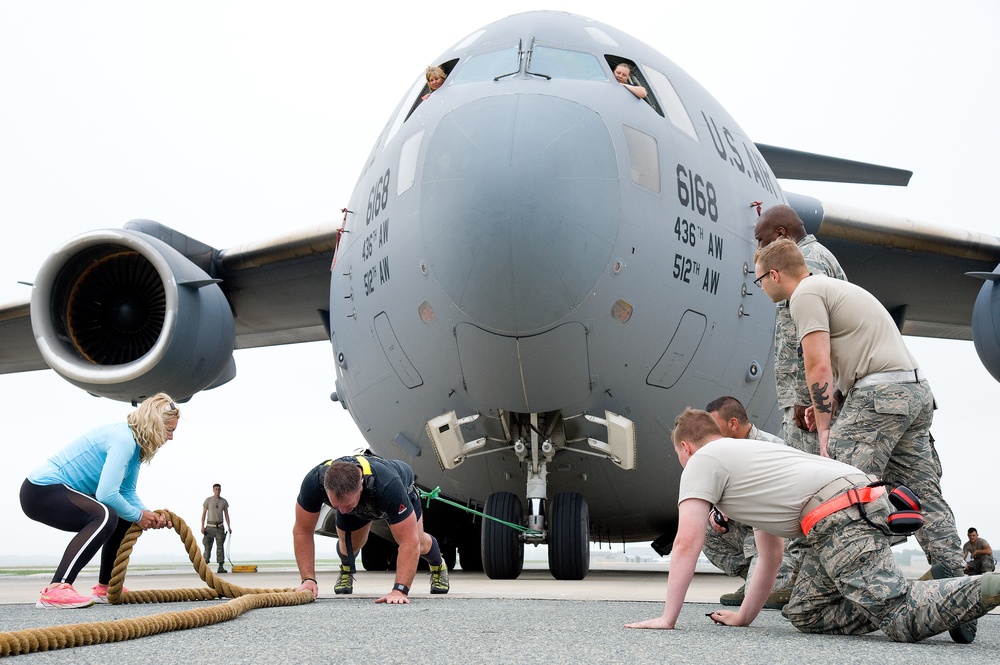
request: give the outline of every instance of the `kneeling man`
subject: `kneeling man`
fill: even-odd
[[[688,408],[676,419],[671,439],[683,468],[678,497],[678,531],[673,545],[664,612],[660,617],[625,626],[631,628],[674,629],[702,547],[709,510],[713,504],[730,517],[754,527],[759,557],[758,565],[739,611],[718,610],[709,616],[718,624],[747,627],[757,617],[771,589],[781,560],[784,538],[805,537],[810,546],[805,550],[797,582],[785,611],[792,624],[802,632],[836,634],[865,634],[880,629],[895,641],[914,642],[948,630],[958,642],[955,630],[1000,605],[1000,574],[910,582],[903,576],[891,553],[887,518],[892,509],[883,486],[870,487],[874,478],[849,465],[772,443],[722,438],[717,424],[708,412]]]

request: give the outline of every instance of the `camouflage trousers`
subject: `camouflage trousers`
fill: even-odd
[[[896,642],[915,642],[958,626],[985,614],[994,607],[983,602],[981,584],[983,577],[963,577],[913,582],[906,580],[893,558],[888,537],[861,519],[859,508],[851,507],[828,516],[816,524],[806,537],[809,545],[804,552],[798,577],[789,602],[784,611],[794,626],[802,632],[851,635],[866,634],[880,629]],[[891,505],[884,496],[864,507],[870,520],[883,526]]]
[[[981,575],[995,570],[995,559],[990,555],[980,555],[967,562],[965,572],[969,575]]]
[[[730,576],[743,578],[749,583],[756,565],[758,554],[752,528],[742,523],[730,519],[728,532],[724,534],[717,533],[709,524],[707,528],[703,550],[706,557],[717,567]],[[794,570],[794,561],[786,551],[784,555],[772,590],[782,589],[791,581]]]
[[[226,532],[223,526],[215,527],[206,525],[203,539],[204,551],[204,556],[206,563],[212,561],[210,556],[213,542],[213,539],[216,545],[216,559],[218,564],[222,566],[225,560],[224,549],[224,544],[226,537]]]
[[[831,427],[829,449],[832,458],[849,464],[865,472],[879,476],[891,486],[905,485],[919,497],[925,525],[914,534],[929,562],[945,564],[952,576],[962,576],[963,566],[962,546],[952,511],[942,495],[940,480],[942,472],[940,461],[929,435],[933,414],[933,396],[926,381],[918,383],[884,384],[851,391]]]
[[[810,432],[799,428],[795,421],[794,414],[795,406],[785,407],[783,415],[782,432],[782,437],[787,445],[801,451],[815,455],[819,455],[819,441],[817,432]]]

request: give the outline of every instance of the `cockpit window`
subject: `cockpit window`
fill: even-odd
[[[465,61],[455,74],[449,77],[448,83],[452,85],[470,83],[492,81],[497,77],[513,72],[517,72],[519,68],[519,48],[513,45],[512,47],[490,52],[477,54],[470,57]]]
[[[532,73],[548,76],[555,79],[567,79],[601,81],[606,81],[607,77],[603,71],[598,60],[593,54],[589,53],[535,45],[530,56],[529,68]]]
[[[529,45],[530,63],[525,67],[531,75],[553,79],[567,79],[601,81],[606,81],[607,77],[601,67],[598,59],[591,53],[582,52],[537,45]],[[453,76],[449,78],[449,84],[454,85],[468,83],[491,81],[518,73],[520,69],[519,54],[520,48],[513,47],[471,56]]]
[[[666,115],[677,128],[697,141],[698,137],[693,124],[680,97],[665,75],[657,70],[647,66],[646,70],[648,78],[662,103],[662,107],[666,110]]]

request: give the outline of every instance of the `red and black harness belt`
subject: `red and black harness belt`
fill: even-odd
[[[806,536],[819,521],[832,514],[854,505],[871,503],[886,493],[885,486],[869,487],[851,488],[832,498],[823,502],[818,506],[812,509],[802,517],[801,524],[802,531]]]

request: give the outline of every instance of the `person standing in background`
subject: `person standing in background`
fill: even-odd
[[[206,563],[210,563],[210,556],[213,540],[216,545],[216,557],[218,565],[217,573],[228,573],[224,566],[225,559],[224,546],[227,532],[232,533],[230,518],[228,511],[229,505],[228,501],[221,496],[221,484],[213,484],[213,495],[205,499],[201,518],[201,533],[203,534],[204,556]],[[223,518],[225,522],[225,528],[223,524]]]

